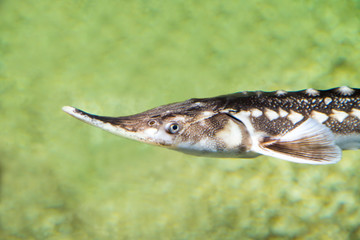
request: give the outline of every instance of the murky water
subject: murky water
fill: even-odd
[[[1,239],[291,239],[360,239],[360,176],[360,151],[345,151],[342,161],[335,165],[325,166],[302,165],[265,157],[232,160],[199,158],[123,139],[89,126],[69,117],[60,110],[63,105],[71,105],[95,113],[112,116],[133,114],[159,105],[195,97],[209,97],[244,90],[296,90],[310,87],[323,89],[344,85],[360,87],[360,68],[359,1],[132,1],[39,1],[31,0],[24,2],[5,0],[0,2],[0,140],[0,195]]]

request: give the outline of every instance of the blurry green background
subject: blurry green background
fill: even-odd
[[[133,114],[160,105],[196,97],[208,97],[245,90],[297,90],[311,87],[321,89],[345,85],[360,87],[360,1],[267,1],[211,1],[107,0],[103,1],[83,0],[30,0],[26,1],[2,0],[0,4],[0,218],[0,239],[311,239],[360,239],[360,151],[344,151],[343,160],[336,165],[324,166],[300,165],[262,156],[255,159],[211,159],[190,156],[120,138],[71,118],[61,111],[62,105],[71,105],[96,114],[114,116]]]

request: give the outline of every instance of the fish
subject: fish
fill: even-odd
[[[91,114],[70,106],[63,107],[63,111],[84,122],[114,134],[127,138],[150,144],[164,147],[193,155],[226,158],[252,158],[262,155],[268,156],[297,163],[310,164],[334,164],[342,159],[342,150],[354,150],[360,148],[360,89],[343,86],[326,90],[317,90],[310,88],[298,91],[287,91],[281,90],[268,92],[258,91],[246,91],[209,98],[194,98],[181,102],[173,103],[161,106],[133,115],[117,117],[110,117]]]

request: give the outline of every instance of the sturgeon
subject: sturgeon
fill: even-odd
[[[297,163],[314,164],[330,164],[338,162],[342,156],[342,150],[355,149],[360,148],[360,90],[344,86],[327,90],[317,90],[310,88],[305,90],[288,92],[281,90],[270,92],[257,91],[253,92],[241,92],[209,98],[195,98],[182,102],[160,106],[138,114],[120,117],[108,117],[91,114],[70,106],[63,107],[63,111],[80,120],[114,134],[139,141],[172,149],[190,154],[203,156],[239,158],[251,158],[261,155],[269,156]]]

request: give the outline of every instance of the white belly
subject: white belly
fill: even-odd
[[[343,150],[352,150],[359,149],[360,147],[360,134],[354,134],[350,135],[335,135],[335,143]]]

